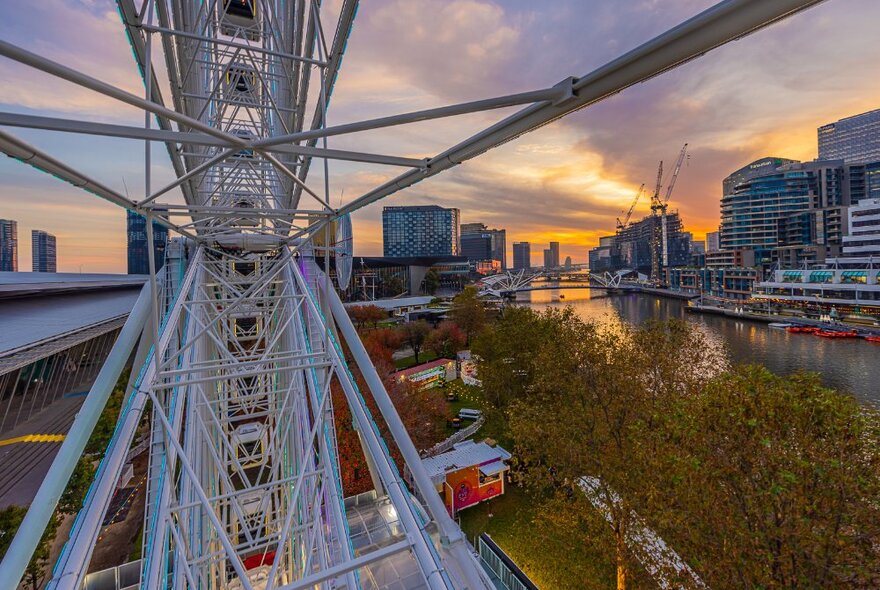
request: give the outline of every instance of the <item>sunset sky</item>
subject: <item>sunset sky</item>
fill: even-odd
[[[803,14],[717,50],[696,61],[622,93],[358,212],[354,219],[356,255],[382,255],[381,206],[434,203],[461,208],[463,221],[507,228],[508,250],[514,241],[531,241],[535,264],[549,240],[561,241],[561,255],[583,263],[600,236],[613,231],[615,219],[629,204],[640,183],[653,184],[659,159],[671,166],[684,142],[690,142],[691,159],[680,175],[671,203],[698,239],[717,226],[722,178],[758,157],[816,158],[816,127],[839,118],[880,107],[880,48],[876,33],[880,4],[877,0],[830,0]],[[570,75],[581,76],[713,4],[712,0],[362,0],[331,107],[329,122],[334,124],[550,86]],[[0,161],[0,217],[19,221],[19,269],[30,270],[30,229],[43,229],[58,236],[58,271],[125,272],[125,211],[13,160],[4,157]],[[0,24],[1,38],[139,94],[144,91],[113,2],[106,0],[42,0],[8,7]],[[143,126],[143,113],[0,58],[1,110]],[[144,146],[137,142],[11,129],[13,133],[138,200],[144,193]],[[512,112],[505,110],[333,139],[329,146],[420,158],[433,155]],[[333,205],[356,197],[401,171],[396,168],[330,163]],[[167,159],[158,145],[154,151],[153,186],[172,178]],[[643,199],[635,215],[646,214],[649,202]],[[325,2],[329,15],[338,1]]]

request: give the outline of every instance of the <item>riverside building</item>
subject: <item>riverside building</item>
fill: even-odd
[[[531,269],[530,242],[513,242],[513,269],[517,270],[520,269]]]

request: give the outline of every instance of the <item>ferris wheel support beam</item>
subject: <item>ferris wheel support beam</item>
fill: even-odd
[[[147,77],[146,70],[148,60],[145,40],[141,31],[133,28],[128,24],[129,17],[136,13],[133,0],[117,0],[117,5],[130,42],[137,65],[144,81],[150,79],[150,95],[154,101],[164,106],[164,102],[156,74],[151,64],[149,64],[150,71]],[[186,169],[179,148],[170,142],[166,142],[166,148],[173,168],[177,176],[181,176]],[[193,187],[187,182],[181,187],[187,202],[194,202]],[[172,129],[170,120],[164,116],[157,116],[158,124],[161,129],[168,131]]]
[[[67,81],[105,95],[158,116],[163,116],[181,125],[195,129],[230,144],[243,147],[247,147],[248,142],[234,135],[223,132],[194,118],[181,114],[153,101],[147,100],[102,81],[5,41],[0,40],[0,55]]]
[[[711,50],[738,39],[820,3],[825,0],[724,0],[681,24],[575,81],[573,100],[559,104],[544,102],[533,105],[522,110],[436,156],[430,159],[427,173],[412,171],[399,176],[343,206],[338,213],[345,215],[452,167],[578,110],[593,104],[699,57]]]
[[[345,50],[352,28],[360,0],[344,0],[335,32],[333,41],[328,53],[325,45],[323,46],[324,52],[319,54],[324,56],[328,64],[323,73],[321,98],[316,105],[310,129],[318,129],[326,126],[326,111],[342,62]],[[316,42],[326,43],[320,23],[319,13],[316,0],[310,0],[313,10],[312,22],[316,22],[317,28]],[[304,183],[308,175],[311,159],[307,157],[303,163],[298,174],[299,180]],[[293,206],[297,205],[302,190],[299,184],[294,191],[292,199]],[[317,138],[307,141],[307,147],[315,147],[317,143]],[[308,76],[310,70],[306,67],[304,76]],[[300,121],[297,131],[302,129],[302,121]],[[298,114],[303,115],[304,111]]]
[[[62,162],[18,138],[0,130],[0,151],[40,170],[53,175],[75,186],[128,210],[138,211],[135,203],[119,193]],[[163,217],[154,217],[156,222],[185,236],[195,239],[194,235]]]

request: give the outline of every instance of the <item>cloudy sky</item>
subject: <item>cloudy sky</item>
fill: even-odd
[[[582,263],[599,236],[609,232],[642,183],[653,184],[659,159],[671,166],[684,142],[690,142],[691,158],[681,174],[671,202],[698,239],[717,226],[721,178],[750,161],[770,155],[806,160],[816,157],[816,126],[880,106],[880,47],[875,36],[880,7],[878,0],[829,0],[815,9],[713,52],[699,60],[640,85],[360,211],[355,218],[356,254],[381,254],[381,205],[434,203],[461,208],[463,222],[478,221],[508,230],[508,242],[530,240],[535,263],[549,240],[561,241],[562,254]],[[362,0],[331,108],[330,124],[547,87],[570,75],[581,76],[713,4],[705,0]],[[59,271],[125,272],[125,212],[8,158],[0,161],[0,217],[19,220],[20,270],[30,269],[30,229],[43,229],[58,235]],[[8,7],[0,24],[0,37],[136,93],[144,92],[113,3],[108,0],[42,0]],[[0,58],[0,110],[142,126],[142,113]],[[16,129],[12,132],[139,200],[144,194],[144,147],[136,142],[60,135]],[[329,146],[422,158],[436,153],[499,119],[506,110],[334,139]],[[332,164],[330,169],[333,204],[350,200],[400,172],[395,168]],[[171,177],[167,159],[156,146],[152,185],[158,186]],[[647,212],[647,200],[641,201],[636,216]]]

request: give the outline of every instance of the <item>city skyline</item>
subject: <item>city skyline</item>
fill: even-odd
[[[880,80],[869,74],[880,52],[871,42],[870,24],[880,13],[880,6],[865,0],[852,0],[846,4],[826,3],[800,17],[797,26],[779,25],[773,36],[751,36],[504,147],[384,201],[385,206],[433,204],[461,209],[464,217],[507,229],[512,241],[561,242],[561,254],[582,262],[600,235],[613,233],[614,222],[641,182],[650,182],[657,160],[671,161],[682,140],[692,144],[691,164],[683,170],[671,202],[697,240],[717,227],[722,178],[745,163],[767,154],[806,161],[815,158],[817,127],[876,107]],[[558,2],[535,9],[530,3],[464,0],[442,3],[429,44],[425,27],[416,24],[429,2],[387,1],[373,3],[358,16],[330,111],[332,122],[341,122],[547,86],[568,75],[586,72],[712,4],[709,0],[688,0],[660,7],[640,2]],[[21,231],[48,225],[66,246],[58,261],[61,271],[126,272],[125,212],[97,199],[83,198],[76,189],[10,160],[3,160],[0,170],[6,180],[0,198],[0,216],[18,218]],[[143,91],[114,8],[109,3],[51,0],[0,23],[2,37],[139,93]],[[4,60],[0,71],[9,82],[2,108],[39,115],[73,117],[88,114],[110,123],[142,124],[142,116],[136,111]],[[139,142],[64,136],[49,146],[44,132],[20,130],[20,136],[141,199],[143,147]],[[421,158],[447,139],[455,140],[503,113],[487,113],[440,124],[422,123],[366,140],[371,149]],[[331,168],[333,196],[359,194],[368,184],[389,178],[396,170],[333,164]],[[355,251],[362,255],[381,254],[381,206],[372,206],[354,216]],[[155,146],[156,182],[172,177],[161,147]],[[26,241],[18,252],[23,261],[31,256]],[[636,208],[635,219],[648,213],[645,201]],[[82,48],[75,56],[63,50],[72,43]],[[728,91],[746,85],[753,89],[749,94]],[[604,40],[585,47],[583,38]],[[533,263],[543,254],[540,248],[531,254]],[[335,147],[350,148],[342,139]]]

